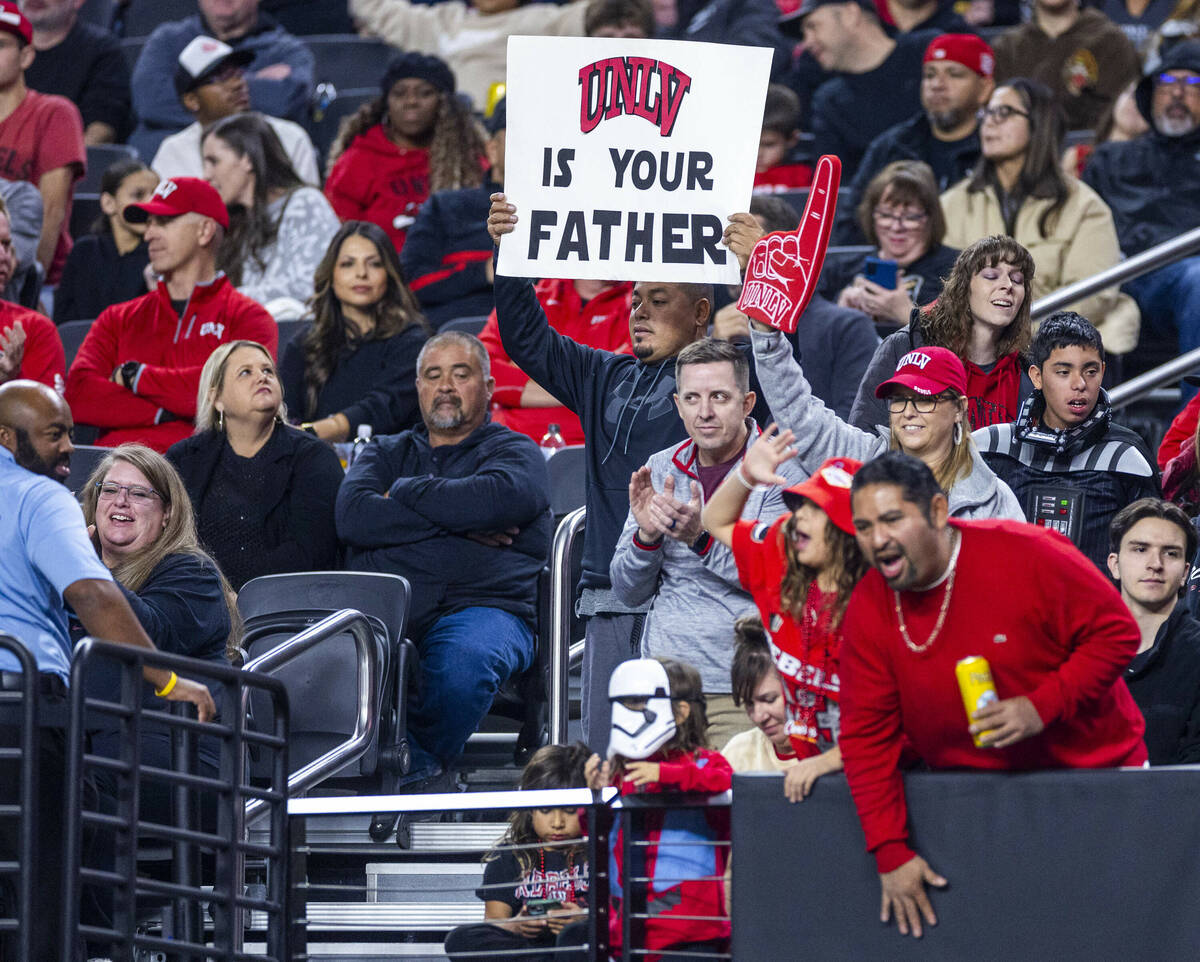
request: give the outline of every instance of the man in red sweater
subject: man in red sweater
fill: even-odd
[[[180,177],[162,181],[149,201],[125,208],[125,218],[149,223],[146,232],[151,267],[161,276],[155,291],[104,310],[91,327],[67,376],[66,398],[77,422],[102,428],[97,444],[113,446],[135,440],[161,452],[192,433],[201,368],[218,345],[235,340],[255,340],[276,355],[279,330],[270,314],[254,300],[237,292],[215,266],[217,253],[229,223],[227,210],[216,190],[199,178]]]
[[[852,509],[859,546],[872,567],[854,592],[843,621],[841,746],[846,775],[870,851],[875,855],[882,886],[881,921],[895,914],[900,932],[920,937],[923,923],[937,924],[924,886],[948,884],[907,844],[907,812],[899,758],[905,745],[932,768],[1019,771],[1052,768],[1098,768],[1145,765],[1144,722],[1121,676],[1141,641],[1139,630],[1115,589],[1081,553],[1059,534],[1014,521],[949,521],[947,499],[925,464],[893,451],[863,466],[852,482]],[[989,661],[998,699],[967,718],[954,671],[957,661],[979,655]]]

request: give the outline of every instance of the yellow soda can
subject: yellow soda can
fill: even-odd
[[[969,724],[972,713],[999,700],[988,662],[983,656],[969,656],[958,661],[955,670]],[[976,747],[983,747],[979,740],[989,732],[984,731],[973,736]]]

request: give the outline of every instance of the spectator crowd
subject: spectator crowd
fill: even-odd
[[[914,936],[936,920],[924,886],[946,883],[909,843],[901,761],[996,771],[1200,762],[1200,555],[1200,396],[1186,379],[1171,427],[1122,425],[1107,388],[1200,342],[1200,255],[1182,257],[1034,321],[1033,303],[1200,225],[1200,18],[1189,4],[895,0],[566,0],[338,0],[332,19],[392,48],[333,131],[322,117],[339,102],[287,2],[207,0],[146,36],[130,69],[121,23],[84,20],[82,0],[0,0],[0,476],[16,514],[1,513],[0,628],[31,647],[44,680],[39,698],[64,701],[72,639],[85,632],[226,664],[238,649],[237,591],[262,574],[343,569],[402,574],[413,588],[408,631],[420,654],[420,695],[408,709],[409,791],[455,790],[455,764],[502,686],[537,664],[539,583],[557,520],[547,462],[563,444],[581,447],[586,525],[575,613],[585,621],[582,738],[601,757],[544,755],[529,771],[529,786],[723,792],[733,770],[783,771],[786,797],[800,802],[824,774],[844,770],[880,875],[885,911]],[[844,185],[826,269],[795,333],[774,332],[737,311],[738,290],[693,283],[510,277],[497,273],[494,254],[520,213],[504,196],[506,37],[519,34],[707,41],[768,47],[774,52],[749,210],[732,216],[723,240],[743,266],[765,232],[796,230],[818,155],[841,158]],[[677,916],[652,925],[652,948],[722,949],[729,926],[687,923],[688,916],[721,915],[720,863],[683,885]],[[576,822],[552,810],[511,823],[509,842],[554,848],[562,903],[582,904]],[[491,929],[458,932],[451,950],[564,943],[563,924],[522,929],[523,889],[487,903]],[[978,654],[989,658],[997,699],[964,716],[954,663]],[[220,711],[218,691],[150,671],[145,694]],[[72,439],[113,449],[70,498]],[[510,856],[484,882],[521,882],[532,866]],[[82,343],[63,343],[66,322],[87,322]],[[97,220],[80,225],[85,177]],[[160,758],[163,733],[148,730],[146,753]]]

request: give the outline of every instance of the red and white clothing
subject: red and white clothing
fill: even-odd
[[[552,329],[583,345],[619,354],[631,354],[629,326],[633,283],[623,282],[606,289],[585,303],[577,291],[573,280],[545,279],[535,284],[535,294]],[[584,434],[578,416],[565,407],[524,408],[520,406],[521,394],[531,378],[509,358],[501,342],[496,314],[494,309],[479,336],[488,352],[496,385],[492,400],[492,420],[539,442],[551,423],[558,424],[565,442],[571,446],[584,443]]]
[[[1140,644],[1140,631],[1115,588],[1067,539],[1054,532],[1013,521],[950,521],[962,535],[952,587],[949,578],[927,591],[899,593],[905,628],[916,652],[903,639],[896,611],[897,596],[874,569],[867,574],[853,593],[844,621],[841,747],[846,774],[870,850],[881,873],[893,870],[914,857],[907,843],[907,812],[900,766],[902,741],[933,769],[968,768],[1008,771],[1139,766],[1146,762],[1143,719],[1121,676]],[[1042,733],[1005,749],[975,748],[955,674],[956,662],[971,655],[987,658],[1000,700],[1027,695],[1046,727]],[[950,595],[941,631],[934,631],[948,591]]]
[[[52,388],[61,395],[65,388],[66,369],[64,348],[56,327],[50,319],[36,312],[6,301],[0,301],[0,333],[7,334],[14,324],[19,321],[25,334],[24,353],[18,377],[38,381]]]
[[[646,814],[646,841],[653,843],[645,849],[645,876],[650,879],[647,903],[655,917],[645,923],[645,949],[662,950],[679,944],[729,938],[730,926],[725,907],[725,873],[729,852],[728,846],[695,844],[699,842],[729,841],[729,808],[697,808],[671,807]],[[630,781],[620,781],[621,796],[669,791],[718,794],[731,788],[732,768],[720,753],[706,748],[688,752],[657,753],[647,760],[660,763],[660,781],[636,788]],[[611,834],[611,853],[615,874],[610,892],[613,908],[610,917],[610,942],[614,956],[622,946],[621,894],[624,884],[622,857],[622,828]],[[690,917],[706,917],[708,922]]]
[[[833,625],[837,595],[820,591],[815,582],[809,587],[802,621],[798,624],[781,599],[781,586],[787,570],[785,525],[790,517],[790,512],[771,523],[739,520],[734,529],[732,547],[741,583],[753,596],[769,640],[772,657],[781,678],[788,714],[788,734],[798,758],[810,757],[833,748],[838,742],[840,723],[840,673],[838,660],[842,634]]]
[[[1183,447],[1194,440],[1200,419],[1200,394],[1197,394],[1177,413],[1168,428],[1158,449],[1157,462],[1160,470],[1165,471],[1168,463],[1181,453]]]
[[[81,114],[75,104],[63,97],[29,90],[17,109],[0,123],[0,178],[26,181],[38,186],[44,173],[62,167],[70,167],[73,173],[72,184],[84,175],[86,164],[86,155]],[[73,188],[68,195],[66,209],[54,254],[46,279],[47,284],[56,284],[72,245],[69,229]]]
[[[222,343],[242,339],[258,341],[276,356],[279,329],[270,314],[258,303],[235,290],[222,273],[206,284],[197,284],[181,315],[173,305],[164,282],[144,296],[107,308],[92,325],[68,373],[66,396],[76,422],[103,428],[96,444],[114,446],[127,441],[141,442],[160,452],[193,433],[201,368],[214,349]],[[130,391],[110,380],[115,368],[132,360],[143,365]]]
[[[806,188],[812,184],[813,169],[810,165],[802,163],[777,165],[760,172],[756,171],[753,182],[753,194],[786,192]]]
[[[385,230],[399,253],[404,244],[407,230],[430,191],[429,150],[422,148],[402,148],[392,143],[381,123],[354,139],[333,165],[323,191],[341,221],[354,219],[370,221]]]

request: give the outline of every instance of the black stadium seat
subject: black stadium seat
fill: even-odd
[[[378,91],[378,85],[389,63],[398,52],[380,39],[348,35],[316,35],[304,37],[304,42],[314,55],[314,86],[323,83],[332,83],[338,92],[359,88],[375,87]]]
[[[122,144],[100,144],[87,146],[87,169],[85,175],[76,185],[76,192],[86,194],[99,193],[101,189],[101,180],[104,173],[110,166],[119,161],[138,158],[138,153],[135,147]]]
[[[70,367],[94,319],[68,321],[60,325],[57,329],[64,348],[67,368]]]
[[[82,492],[84,484],[91,473],[104,457],[111,452],[112,448],[82,444],[75,444],[71,459],[71,471],[67,481],[68,488],[74,494],[78,495]]]
[[[136,65],[147,38],[143,36],[136,37],[126,37],[121,40],[121,49],[128,68],[131,74]]]
[[[181,20],[196,13],[196,0],[129,0],[120,9],[114,24],[117,34],[127,38],[149,36],[157,26],[165,22]]]
[[[71,210],[70,233],[74,239],[90,233],[94,223],[101,216],[100,195],[96,190],[91,192],[77,192],[74,196]]]
[[[320,166],[327,176],[328,172],[326,168],[329,150],[335,139],[342,120],[351,115],[364,103],[379,95],[378,86],[369,88],[356,88],[338,92],[323,109],[314,108],[307,126],[317,152]]]
[[[455,318],[444,323],[437,328],[438,333],[444,333],[450,331],[456,331],[478,336],[483,329],[490,315],[474,315]]]

